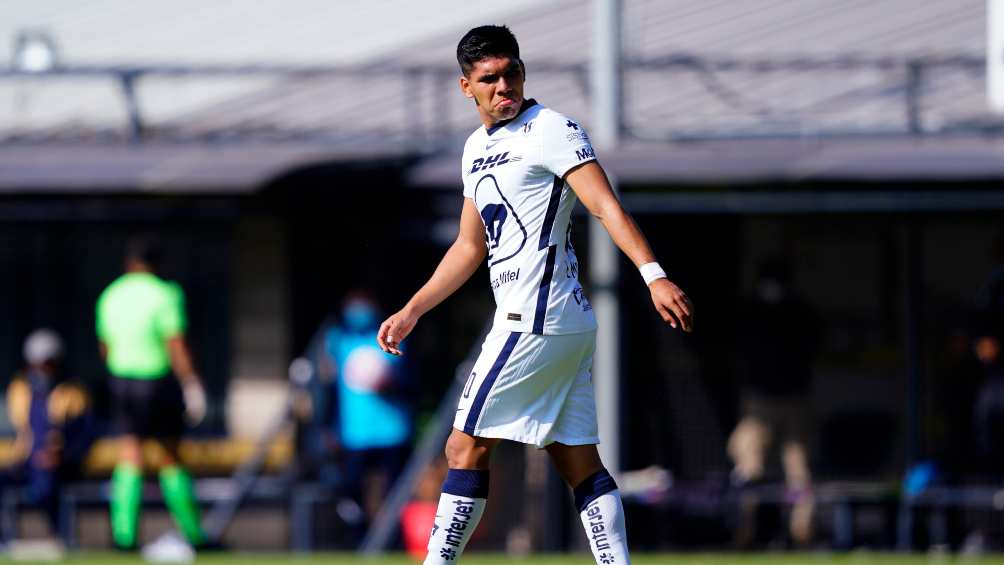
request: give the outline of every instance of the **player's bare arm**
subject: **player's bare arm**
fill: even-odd
[[[177,335],[168,339],[166,344],[172,369],[181,385],[185,403],[186,416],[190,424],[197,425],[205,418],[207,406],[205,392],[200,378],[195,370],[190,351],[183,335]]]
[[[590,213],[600,221],[618,247],[629,257],[636,267],[657,261],[647,240],[631,216],[623,207],[613,191],[602,167],[595,160],[573,168],[564,178]],[[685,331],[691,331],[693,322],[693,306],[684,292],[667,278],[660,278],[651,282],[649,286],[654,306],[664,320],[676,329],[678,320],[681,328]]]
[[[458,236],[446,253],[427,283],[420,289],[402,309],[385,320],[379,330],[377,338],[379,346],[386,352],[396,355],[402,355],[398,345],[409,335],[420,317],[446,299],[470,278],[487,255],[483,223],[479,213],[472,199],[465,198],[461,214]]]
[[[198,382],[199,378],[195,370],[191,355],[183,336],[177,335],[166,340],[166,344],[172,369],[179,381],[184,385],[193,381]]]

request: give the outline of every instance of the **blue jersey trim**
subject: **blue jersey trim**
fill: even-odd
[[[539,335],[543,335],[543,329],[546,316],[550,285],[553,277],[553,273],[557,249],[557,246],[552,245],[548,248],[544,273],[538,291],[537,303],[532,332]]]
[[[538,102],[534,99],[526,99],[522,104],[517,114],[512,118],[498,122],[490,128],[486,128],[487,135],[491,137],[495,132],[508,125],[518,118],[527,110],[538,104]]]
[[[519,332],[511,332],[500,353],[492,367],[479,388],[471,407],[464,425],[464,432],[470,435],[474,435],[475,429],[488,395],[493,386],[495,381],[507,362],[518,341],[520,334]]]
[[[544,250],[550,245],[550,238],[560,201],[560,199],[564,185],[564,181],[559,177],[555,176],[552,186],[552,190],[542,227],[540,236],[538,250]]]

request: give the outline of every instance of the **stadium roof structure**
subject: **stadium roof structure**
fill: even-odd
[[[253,191],[294,168],[315,163],[420,156],[411,178],[419,185],[455,186],[457,157],[463,138],[479,124],[466,99],[458,94],[454,57],[455,41],[470,25],[503,20],[517,33],[528,69],[527,94],[589,125],[590,0],[511,2],[506,11],[482,13],[458,1],[432,14],[401,0],[348,9],[313,0],[295,8],[273,1],[244,6],[163,10],[131,26],[129,2],[102,0],[104,9],[24,5],[0,26],[12,34],[17,21],[46,21],[60,42],[61,65],[44,74],[0,69],[0,193],[48,190]],[[1002,125],[985,103],[986,0],[756,0],[740,3],[723,0],[623,0],[622,146],[604,154],[604,160],[625,182],[703,182],[828,178],[999,178],[1004,175],[1004,145],[997,137]]]

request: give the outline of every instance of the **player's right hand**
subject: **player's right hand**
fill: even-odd
[[[400,356],[402,352],[399,347],[401,342],[408,336],[416,324],[418,317],[408,314],[404,309],[388,318],[381,325],[377,337],[378,344],[384,352]]]
[[[206,416],[207,406],[205,391],[198,378],[194,378],[187,381],[182,387],[185,409],[185,418],[190,426],[196,426],[200,424]]]

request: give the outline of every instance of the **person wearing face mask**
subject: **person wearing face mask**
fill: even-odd
[[[337,460],[339,490],[347,499],[340,503],[339,513],[345,519],[345,503],[351,501],[364,511],[361,522],[366,522],[375,515],[382,500],[404,468],[409,454],[413,434],[412,407],[407,395],[408,378],[402,358],[382,351],[375,341],[382,314],[374,299],[365,291],[352,291],[344,301],[339,322],[326,331],[323,344],[322,371],[330,384],[328,418],[331,447]]]
[[[6,398],[8,414],[16,431],[16,445],[19,463],[0,478],[3,485],[18,484],[25,488],[29,503],[44,509],[53,533],[58,531],[59,520],[58,511],[62,485],[80,475],[82,465],[94,438],[93,414],[89,396],[81,384],[67,375],[62,366],[64,346],[59,335],[48,329],[39,329],[31,333],[24,342],[23,350],[25,369],[13,378],[7,389]]]
[[[792,288],[790,265],[782,258],[770,258],[760,265],[753,295],[741,309],[737,344],[741,385],[741,417],[728,442],[728,453],[735,465],[732,479],[741,485],[761,481],[767,473],[767,457],[773,448],[780,448],[781,461],[791,506],[789,533],[794,544],[804,546],[811,541],[813,505],[808,454],[811,409],[809,399],[813,363],[820,345],[820,322],[811,307]],[[752,529],[747,519],[739,528],[737,543],[744,545],[752,541]]]

